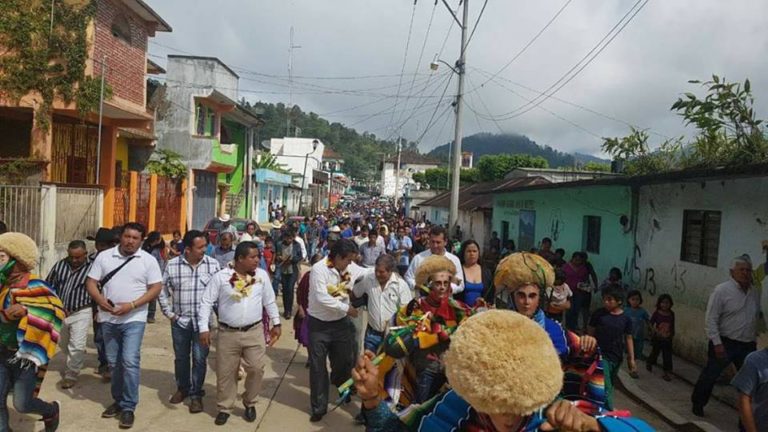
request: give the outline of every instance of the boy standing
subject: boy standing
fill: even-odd
[[[750,353],[746,358],[743,365],[731,383],[739,392],[739,408],[741,429],[747,432],[768,431],[768,348]]]
[[[588,327],[588,334],[596,337],[603,359],[603,363],[605,387],[605,407],[609,410],[613,410],[613,389],[623,358],[625,347],[628,354],[628,364],[631,374],[637,371],[635,359],[632,335],[632,323],[629,317],[625,315],[622,306],[623,299],[620,290],[614,287],[610,287],[602,292],[603,308],[599,309],[592,314]]]

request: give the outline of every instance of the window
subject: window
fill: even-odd
[[[601,217],[597,216],[584,216],[583,233],[583,248],[586,252],[598,254],[600,253],[601,230]]]
[[[130,23],[124,15],[120,15],[113,21],[111,29],[113,36],[131,45],[131,28]]]
[[[199,136],[208,136],[212,137],[218,135],[218,125],[215,110],[202,104],[198,103],[195,110],[195,119],[196,129],[195,134]]]
[[[717,266],[721,220],[721,211],[685,210],[683,216],[683,229],[681,249],[681,260],[698,264],[715,267]]]

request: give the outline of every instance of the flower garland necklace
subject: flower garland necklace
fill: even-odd
[[[336,285],[330,284],[327,288],[329,296],[346,298],[350,295],[348,293],[349,289],[347,286],[351,280],[351,276],[349,271],[345,270],[344,273],[340,272],[340,282]],[[327,258],[326,260],[326,264],[329,269],[334,269],[335,267],[331,259]]]
[[[229,281],[234,291],[232,295],[231,294],[232,299],[238,302],[244,298],[250,296],[254,285],[259,282],[259,279],[255,277],[255,273],[247,273],[244,278],[235,271]]]

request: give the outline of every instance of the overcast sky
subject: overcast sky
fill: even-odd
[[[653,142],[690,132],[669,108],[682,91],[702,92],[686,80],[707,78],[714,72],[736,81],[750,77],[760,118],[768,113],[767,2],[763,0],[650,0],[608,46],[570,82],[539,106],[525,105],[546,90],[573,68],[636,4],[636,0],[490,0],[467,50],[467,104],[464,115],[464,136],[479,132],[506,132],[524,134],[539,143],[565,151],[600,155],[600,137],[625,135],[629,128],[624,122],[650,129]],[[146,0],[173,28],[173,33],[159,33],[150,44],[152,59],[162,64],[166,54],[191,54],[217,57],[240,72],[241,96],[252,101],[289,102],[288,65],[290,27],[295,29],[293,72],[293,103],[327,118],[385,138],[399,133],[413,141],[422,136],[420,148],[425,151],[453,139],[453,117],[449,107],[457,82],[444,64],[431,73],[429,65],[436,57],[453,65],[459,54],[460,30],[441,1],[419,0],[415,8],[412,0]],[[523,54],[490,81],[547,23],[568,2],[560,15]],[[484,0],[470,0],[470,21],[474,24]],[[413,16],[412,31],[406,57],[409,25]],[[458,7],[458,0],[450,0],[452,7]]]

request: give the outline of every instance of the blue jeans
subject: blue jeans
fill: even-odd
[[[446,383],[446,376],[436,365],[433,367],[428,367],[420,371],[417,371],[417,380],[415,392],[415,403],[422,403],[426,402],[433,397],[438,394],[443,385]]]
[[[140,353],[146,322],[132,322],[121,324],[101,323],[103,331],[108,361],[112,370],[111,389],[112,398],[123,411],[135,411],[139,397],[140,373]]]
[[[273,291],[274,291],[276,297],[277,297],[279,293],[280,277],[281,273],[280,271],[276,271],[273,275],[272,282]]]
[[[99,364],[100,368],[108,366],[108,360],[106,354],[106,349],[104,341],[103,330],[103,326],[94,318],[93,324],[94,338],[94,345],[96,346]]]
[[[200,399],[203,395],[203,387],[206,375],[207,365],[207,359],[209,352],[209,348],[201,345],[199,339],[199,332],[193,330],[191,323],[187,329],[182,327],[175,321],[172,324],[172,336],[175,358],[174,362],[175,370],[175,377],[178,390],[188,395],[193,399]]]
[[[38,398],[32,396],[37,382],[36,372],[36,368],[32,367],[22,367],[18,364],[8,364],[6,355],[0,359],[0,432],[5,432],[9,431],[9,415],[7,405],[7,398],[10,390],[13,389],[13,402],[15,410],[19,413],[32,413],[41,415],[44,419],[55,415],[55,408],[53,404],[45,402]]]
[[[366,330],[364,340],[364,349],[376,353],[383,342],[384,334],[374,330],[369,326]]]

